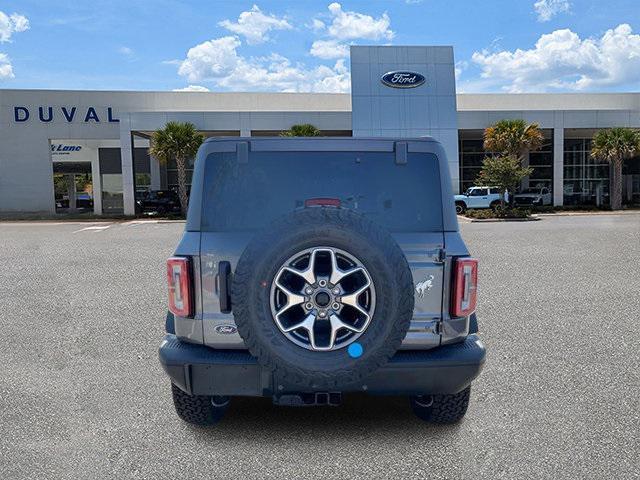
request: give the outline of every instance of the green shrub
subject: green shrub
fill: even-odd
[[[507,219],[520,218],[529,218],[532,212],[528,209],[520,208],[505,208],[507,209],[494,211],[493,209],[471,209],[466,211],[465,216],[469,218],[478,219],[498,219],[503,218]]]
[[[464,215],[469,218],[478,219],[483,219],[498,218],[495,212],[491,209],[470,209],[465,212]]]
[[[524,208],[519,208],[507,208],[502,211],[498,212],[499,218],[527,218],[531,216],[531,210]]]

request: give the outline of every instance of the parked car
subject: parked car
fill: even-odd
[[[547,187],[531,187],[533,188],[528,188],[514,195],[514,203],[518,206],[524,206],[531,205],[535,206],[552,205],[552,197],[551,193]]]
[[[146,193],[141,200],[137,200],[138,211],[141,213],[147,213],[161,215],[165,215],[171,213],[181,213],[180,202],[177,192],[170,190],[153,190]]]
[[[92,210],[94,205],[93,197],[90,193],[86,192],[76,192],[76,209],[81,210]],[[64,194],[55,194],[55,204],[56,208],[61,209],[69,209],[69,197],[66,193]]]
[[[76,195],[76,204],[77,208],[82,209],[93,209],[93,198],[91,194],[87,192],[78,192]]]
[[[417,416],[428,422],[449,423],[461,420],[468,408],[472,380],[479,375],[485,360],[485,349],[476,332],[477,260],[471,258],[458,230],[446,156],[441,145],[432,139],[282,138],[209,139],[201,146],[196,159],[186,227],[173,256],[167,262],[169,307],[165,335],[159,349],[159,360],[169,377],[176,412],[184,422],[209,426],[219,421],[234,396],[271,397],[278,406],[338,405],[344,392],[365,392],[375,395],[407,395]]]
[[[490,208],[495,209],[501,205],[501,194],[498,188],[492,187],[475,186],[467,189],[465,193],[454,196],[456,212],[458,214],[462,214],[468,209],[486,209]]]

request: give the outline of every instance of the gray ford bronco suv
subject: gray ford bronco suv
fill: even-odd
[[[233,396],[268,396],[281,406],[339,405],[344,392],[408,396],[416,416],[432,423],[451,423],[462,419],[468,407],[471,381],[481,372],[486,352],[477,335],[476,307],[477,261],[470,256],[459,234],[448,164],[442,146],[432,139],[334,138],[228,138],[207,140],[199,150],[195,164],[185,232],[167,266],[169,302],[165,336],[159,348],[160,362],[170,379],[177,416],[192,424],[211,425],[220,420]]]

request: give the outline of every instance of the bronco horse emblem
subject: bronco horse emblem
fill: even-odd
[[[417,296],[420,298],[424,298],[425,294],[426,293],[432,289],[433,285],[433,281],[434,277],[433,275],[429,275],[429,277],[423,281],[416,284],[415,288]]]

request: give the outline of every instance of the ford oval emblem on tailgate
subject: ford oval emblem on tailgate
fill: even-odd
[[[406,71],[392,71],[384,74],[381,78],[382,83],[393,88],[415,88],[425,83],[426,79],[422,74],[416,72]]]
[[[235,326],[231,325],[219,325],[215,327],[216,332],[220,334],[227,335],[235,334],[237,332],[237,328]]]

